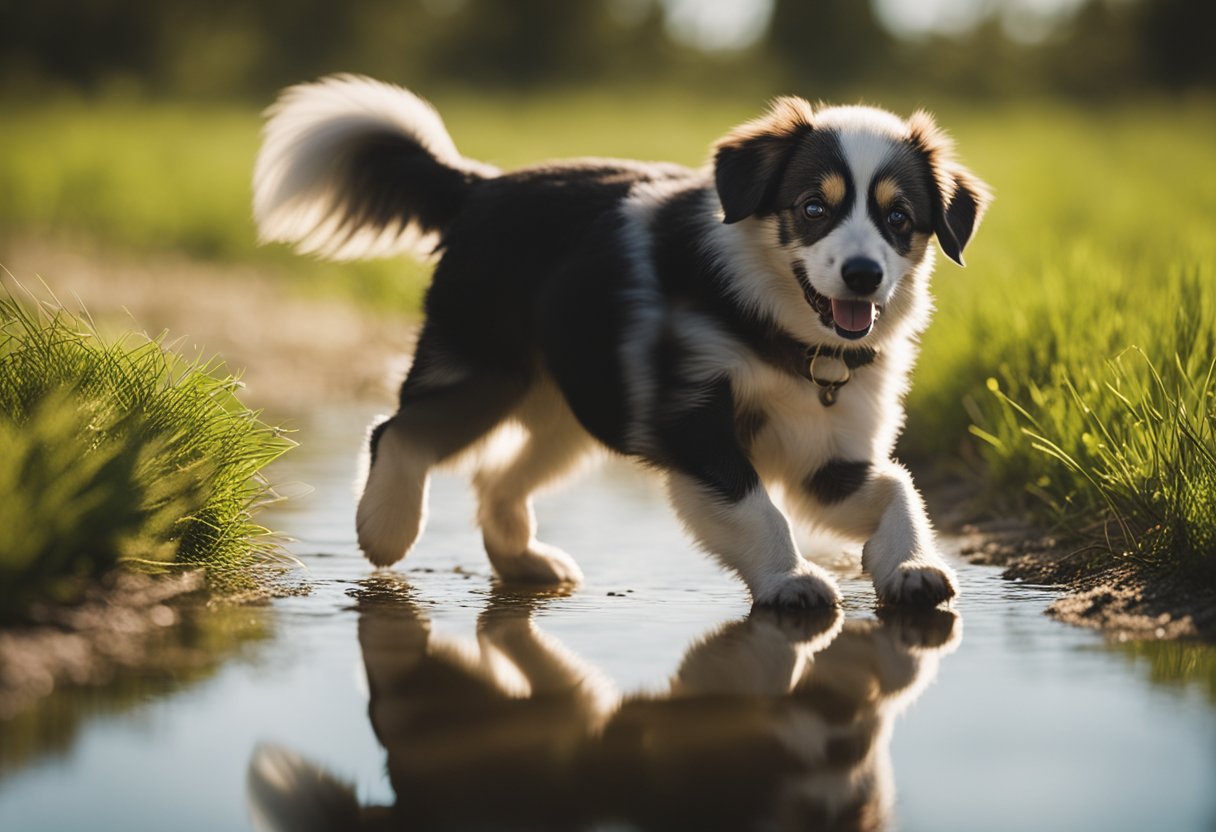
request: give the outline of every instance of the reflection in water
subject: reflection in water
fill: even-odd
[[[193,686],[215,675],[229,660],[255,660],[273,635],[272,622],[261,609],[238,606],[210,608],[191,598],[174,605],[175,624],[144,633],[139,629],[138,610],[119,607],[104,627],[91,635],[98,641],[93,649],[80,648],[86,637],[80,631],[67,629],[57,641],[53,658],[68,664],[84,683],[77,685],[46,680],[54,689],[12,715],[0,715],[0,780],[43,756],[68,751],[76,744],[80,731],[98,716],[137,710],[152,701]],[[105,684],[94,687],[99,677],[105,678]],[[10,669],[0,664],[0,674]]]
[[[879,621],[843,620],[839,613],[793,616],[764,610],[719,628],[691,647],[663,692],[619,696],[609,681],[535,626],[531,615],[544,598],[499,592],[479,616],[476,644],[444,639],[432,633],[427,619],[394,578],[378,577],[358,592],[359,636],[370,689],[369,713],[376,735],[387,752],[389,776],[398,801],[391,807],[360,807],[353,788],[287,750],[263,745],[256,751],[249,770],[249,799],[258,828],[272,830],[332,830],[352,828],[598,828],[725,829],[881,828],[887,825],[894,794],[889,753],[891,722],[935,677],[939,658],[955,648],[962,626],[954,612],[890,613]]]
[[[1148,661],[1150,679],[1157,684],[1179,687],[1193,685],[1204,691],[1211,702],[1216,703],[1216,648],[1207,643],[1175,640],[1171,641],[1132,641],[1119,644],[1117,648],[1134,659]]]

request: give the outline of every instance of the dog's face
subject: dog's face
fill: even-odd
[[[961,266],[963,250],[973,233],[989,199],[987,188],[953,159],[951,143],[923,111],[906,121],[884,111],[866,107],[835,107],[816,111],[802,98],[781,98],[764,117],[739,127],[716,145],[715,180],[727,224],[750,218],[770,225],[781,256],[824,330],[850,342],[868,337],[885,310],[900,300],[901,290],[926,259],[931,237],[936,236],[944,253]]]

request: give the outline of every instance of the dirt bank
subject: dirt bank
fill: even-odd
[[[1047,614],[1066,623],[1098,629],[1119,640],[1195,638],[1216,642],[1216,592],[1198,587],[1177,573],[1165,573],[1137,563],[1113,563],[1104,551],[1048,536],[1022,523],[990,523],[962,526],[962,555],[972,562],[1004,567],[1004,578],[1060,587],[1067,593],[1048,608]]]
[[[36,298],[47,299],[50,292],[74,312],[82,304],[104,334],[135,330],[154,335],[167,331],[166,341],[185,356],[222,357],[229,372],[241,374],[245,387],[241,397],[247,405],[265,409],[268,422],[288,424],[307,408],[327,403],[363,400],[391,401],[407,364],[416,322],[407,316],[356,309],[348,301],[295,295],[280,281],[247,267],[209,264],[176,257],[143,258],[99,257],[85,250],[34,241],[5,241],[0,247],[0,263],[12,276],[0,272],[0,281],[12,287],[14,278]],[[202,572],[156,577],[118,570],[90,587],[79,605],[36,607],[22,626],[0,628],[0,723],[55,689],[105,684],[126,668],[141,668],[151,646],[164,640],[159,634],[180,622],[174,601],[203,588]]]

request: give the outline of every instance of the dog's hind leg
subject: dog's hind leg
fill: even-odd
[[[496,427],[519,401],[528,383],[517,375],[454,369],[450,362],[440,369],[425,349],[428,341],[424,332],[413,368],[402,389],[399,410],[395,415],[374,427],[370,437],[371,465],[357,511],[356,524],[360,548],[373,564],[384,567],[401,559],[415,542],[424,524],[428,470],[463,451]]]
[[[565,403],[550,385],[542,385],[531,394],[518,414],[528,434],[517,454],[504,465],[479,471],[473,480],[480,500],[478,516],[487,554],[496,573],[504,580],[533,583],[577,583],[582,581],[582,572],[569,554],[535,539],[536,521],[530,496],[535,490],[570,472],[592,447],[594,442],[573,417]]]

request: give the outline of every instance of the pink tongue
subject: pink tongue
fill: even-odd
[[[874,305],[870,302],[832,299],[831,303],[834,322],[843,329],[852,332],[866,331],[872,324],[874,313]]]

